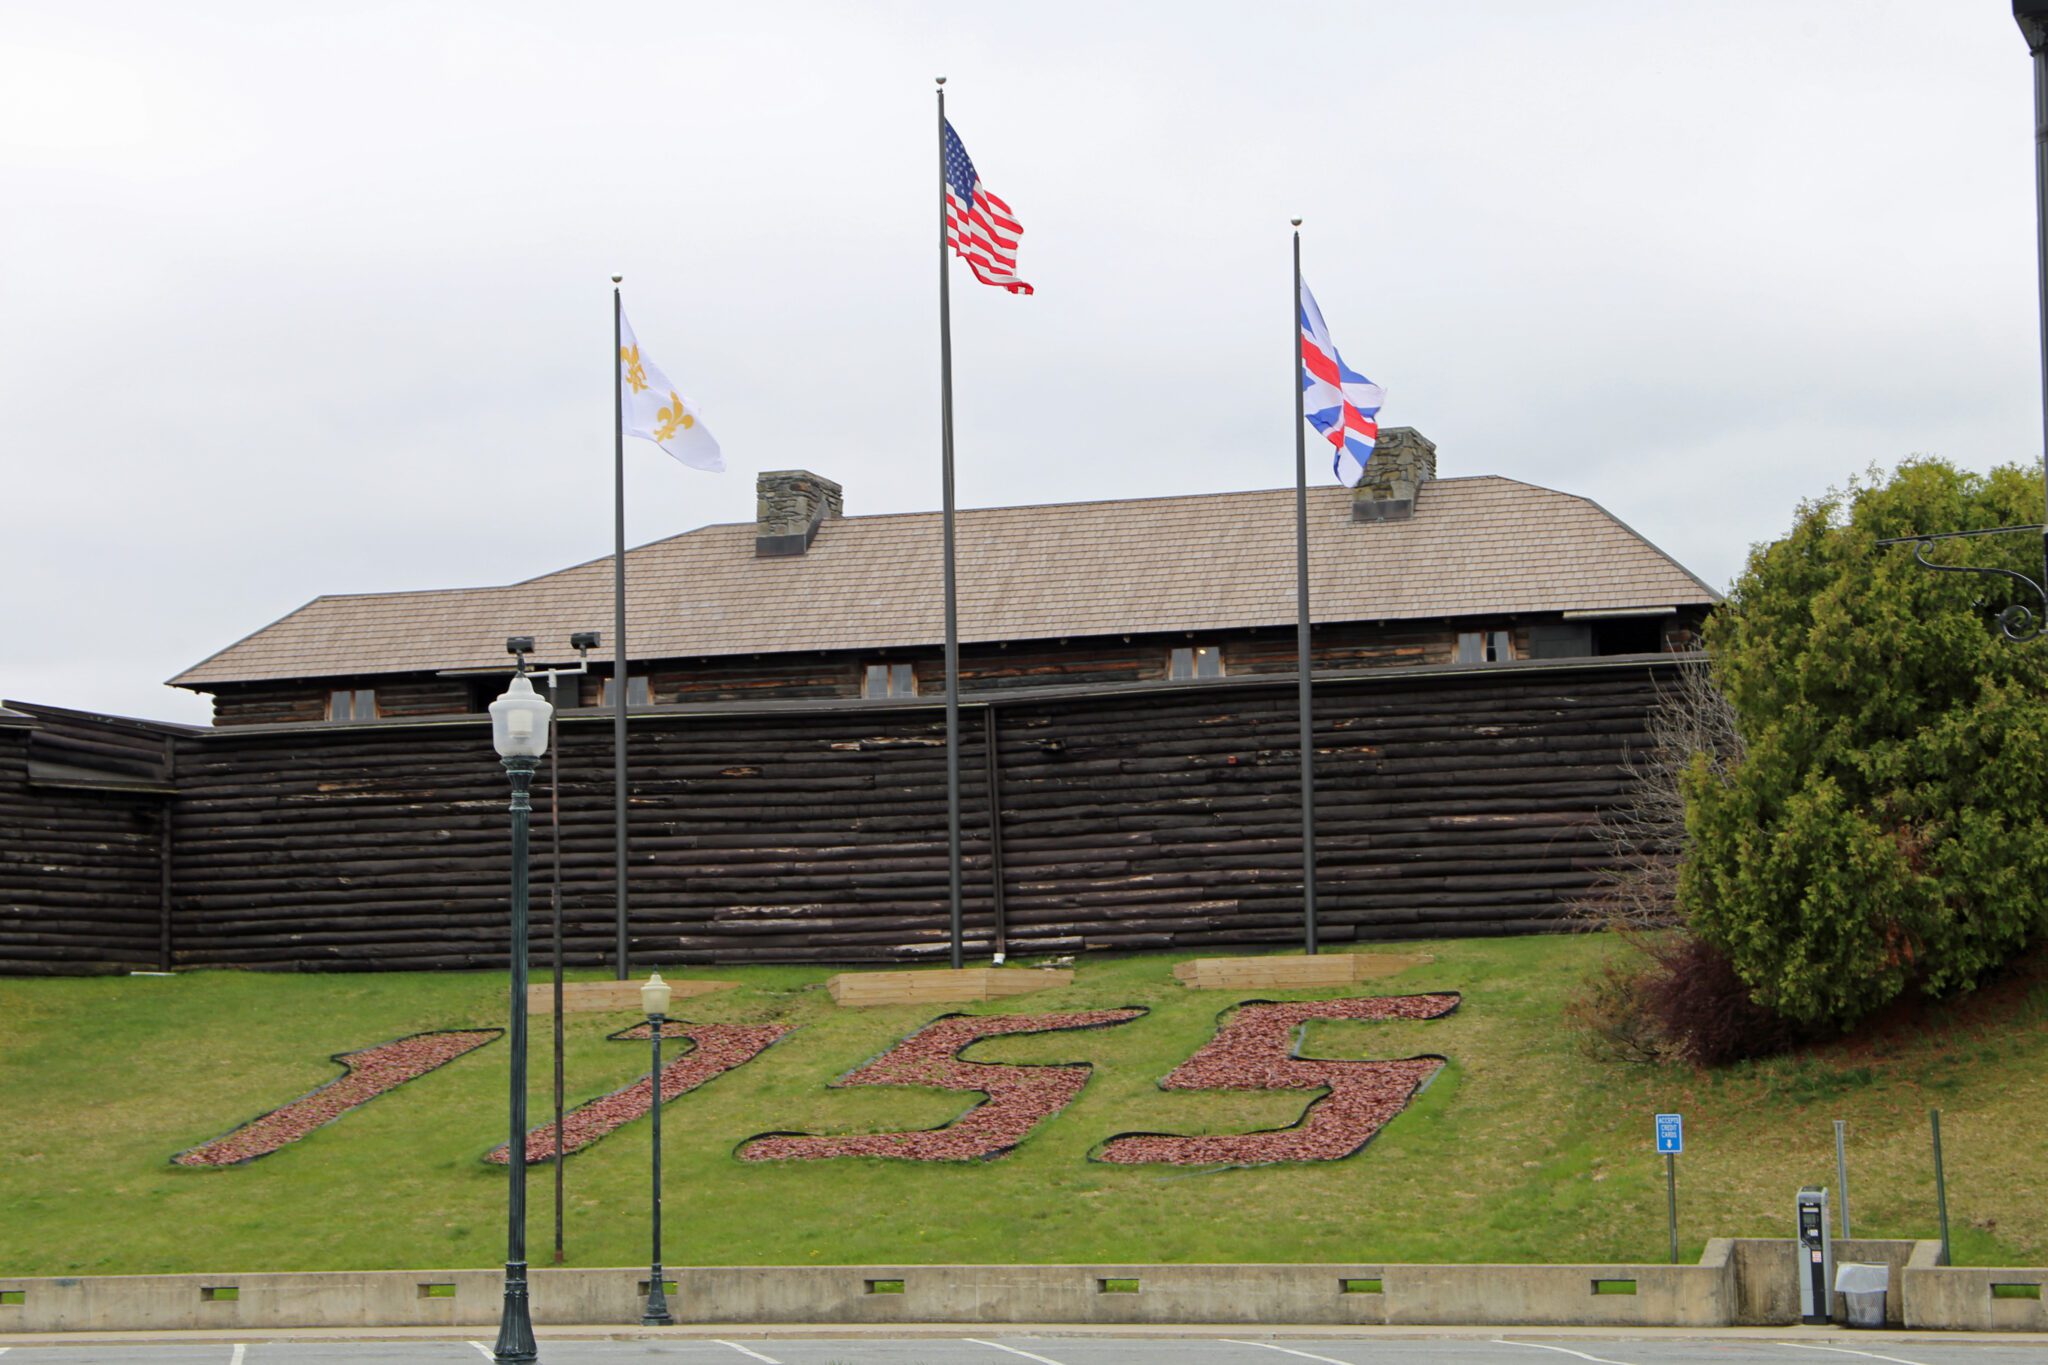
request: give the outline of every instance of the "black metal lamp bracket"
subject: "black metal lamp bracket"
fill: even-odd
[[[1880,547],[1901,544],[1913,544],[1915,562],[1928,569],[1945,572],[1988,575],[2015,581],[2023,587],[2029,600],[2040,603],[2038,608],[2025,603],[2014,603],[2001,610],[1996,618],[2001,633],[2009,642],[2022,643],[2039,638],[2048,627],[2048,586],[2022,573],[2001,567],[1944,564],[1931,561],[1926,556],[1934,541],[2025,532],[2040,535],[2046,528],[2035,524],[1968,531],[1892,538],[1875,542]]]

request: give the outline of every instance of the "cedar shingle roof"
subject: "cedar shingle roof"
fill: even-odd
[[[1294,490],[1265,491],[960,511],[957,530],[960,638],[970,642],[1283,625],[1295,621]],[[1308,493],[1312,614],[1322,622],[1711,604],[1718,595],[1675,561],[1589,500],[1496,476],[1438,479],[1421,486],[1412,520],[1353,524],[1349,489],[1324,487]],[[628,637],[633,659],[933,645],[943,640],[940,514],[914,513],[828,519],[804,556],[755,558],[753,523],[712,525],[627,551]],[[234,682],[504,666],[507,635],[536,635],[540,662],[569,661],[572,630],[601,629],[611,651],[610,556],[510,586],[321,597],[170,680],[192,688]]]

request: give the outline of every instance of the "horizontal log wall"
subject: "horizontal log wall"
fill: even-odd
[[[161,796],[87,791],[30,783],[29,761],[102,765],[112,772],[133,775],[154,768],[149,745],[135,743],[132,733],[69,723],[56,732],[0,727],[0,974],[86,974],[159,967],[163,862]],[[164,747],[160,738],[154,742],[154,759],[160,763]]]
[[[835,708],[644,714],[633,719],[632,903],[637,962],[884,961],[943,956],[947,898],[943,718],[937,708]],[[330,968],[495,966],[505,963],[506,785],[481,718],[426,727],[323,726],[283,733],[225,731],[179,742],[174,925],[179,964]],[[1623,753],[1642,738],[1655,668],[1639,664],[1440,673],[1319,684],[1317,714],[1320,897],[1325,941],[1520,932],[1555,926],[1567,902],[1593,885],[1604,859],[1592,822],[1627,790]],[[1292,688],[1242,682],[1064,697],[1003,696],[997,726],[1009,946],[1012,953],[1295,942],[1300,924],[1298,775]],[[570,960],[597,965],[611,948],[611,754],[609,718],[588,714],[561,727],[564,882]],[[962,756],[969,952],[986,953],[994,940],[981,701],[970,696]],[[545,769],[536,803],[536,942],[546,943],[549,852]]]
[[[1290,627],[964,645],[961,652],[962,686],[979,691],[1005,693],[1024,688],[1164,680],[1175,646],[1220,645],[1228,676],[1292,673],[1297,659],[1294,628]],[[921,695],[943,690],[942,655],[935,647],[855,653],[797,653],[635,662],[634,671],[646,670],[655,703],[849,699],[860,697],[866,664],[911,661]],[[503,678],[448,678],[419,674],[241,684],[223,687],[214,698],[214,722],[220,726],[324,722],[332,688],[375,687],[381,717],[480,712],[480,700],[502,687]],[[1316,626],[1312,649],[1318,669],[1334,671],[1451,663],[1461,625],[1445,622],[1347,622]],[[591,673],[568,683],[581,707],[599,706],[607,665],[599,660]],[[1526,623],[1512,626],[1518,658],[1529,654],[1529,631]],[[1500,621],[1464,622],[1463,629],[1500,628]]]
[[[1536,672],[1320,687],[1316,697],[1318,885],[1321,936],[1325,942],[1520,932],[1553,927],[1571,900],[1592,888],[1606,859],[1594,829],[1597,816],[1627,793],[1624,750],[1641,742],[1653,691],[1649,669]],[[1104,708],[1006,708],[1001,743],[1008,920],[1014,949],[1158,948],[1300,941],[1301,927],[1297,721],[1290,691],[1250,690]]]
[[[172,771],[172,754],[166,726],[52,708],[37,708],[33,726],[27,732],[27,758],[32,765],[61,765],[110,779],[149,784],[169,783]]]
[[[383,718],[465,713],[478,709],[474,682],[465,678],[443,678],[433,675],[384,676],[324,681],[245,684],[224,688],[214,697],[214,721],[217,726],[326,722],[331,691],[344,687],[374,689],[377,714]]]

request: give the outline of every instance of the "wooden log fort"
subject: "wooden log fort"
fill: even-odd
[[[172,959],[169,873],[164,835],[172,775],[174,727],[40,708],[34,718],[0,710],[0,971],[15,974],[71,974],[167,969]]]
[[[0,972],[22,973],[174,966],[338,970],[500,967],[506,964],[507,788],[481,715],[448,715],[326,725],[241,725],[205,731],[131,725],[33,708],[32,723],[0,725]],[[1019,689],[967,693],[963,729],[967,952],[1020,955],[1296,943],[1301,928],[1294,686],[1283,674],[1183,685]],[[931,961],[946,954],[947,892],[943,720],[937,697],[906,704],[827,699],[661,705],[632,718],[632,932],[636,964]],[[1316,709],[1320,900],[1325,943],[1550,930],[1606,864],[1594,821],[1628,791],[1624,754],[1641,740],[1665,661],[1637,657],[1470,668],[1426,666],[1318,678]],[[563,880],[569,962],[601,966],[612,948],[611,718],[586,711],[561,724]],[[537,787],[535,897],[546,904],[546,768]],[[55,757],[33,762],[35,745],[103,775],[55,788]]]

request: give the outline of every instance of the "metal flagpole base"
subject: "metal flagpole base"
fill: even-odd
[[[657,1263],[652,1266],[646,1303],[641,1321],[642,1326],[668,1326],[675,1324],[667,1304],[662,1267]]]
[[[492,1359],[507,1365],[527,1365],[538,1360],[537,1345],[532,1328],[526,1266],[525,1262],[506,1262],[504,1295],[499,1332]]]

